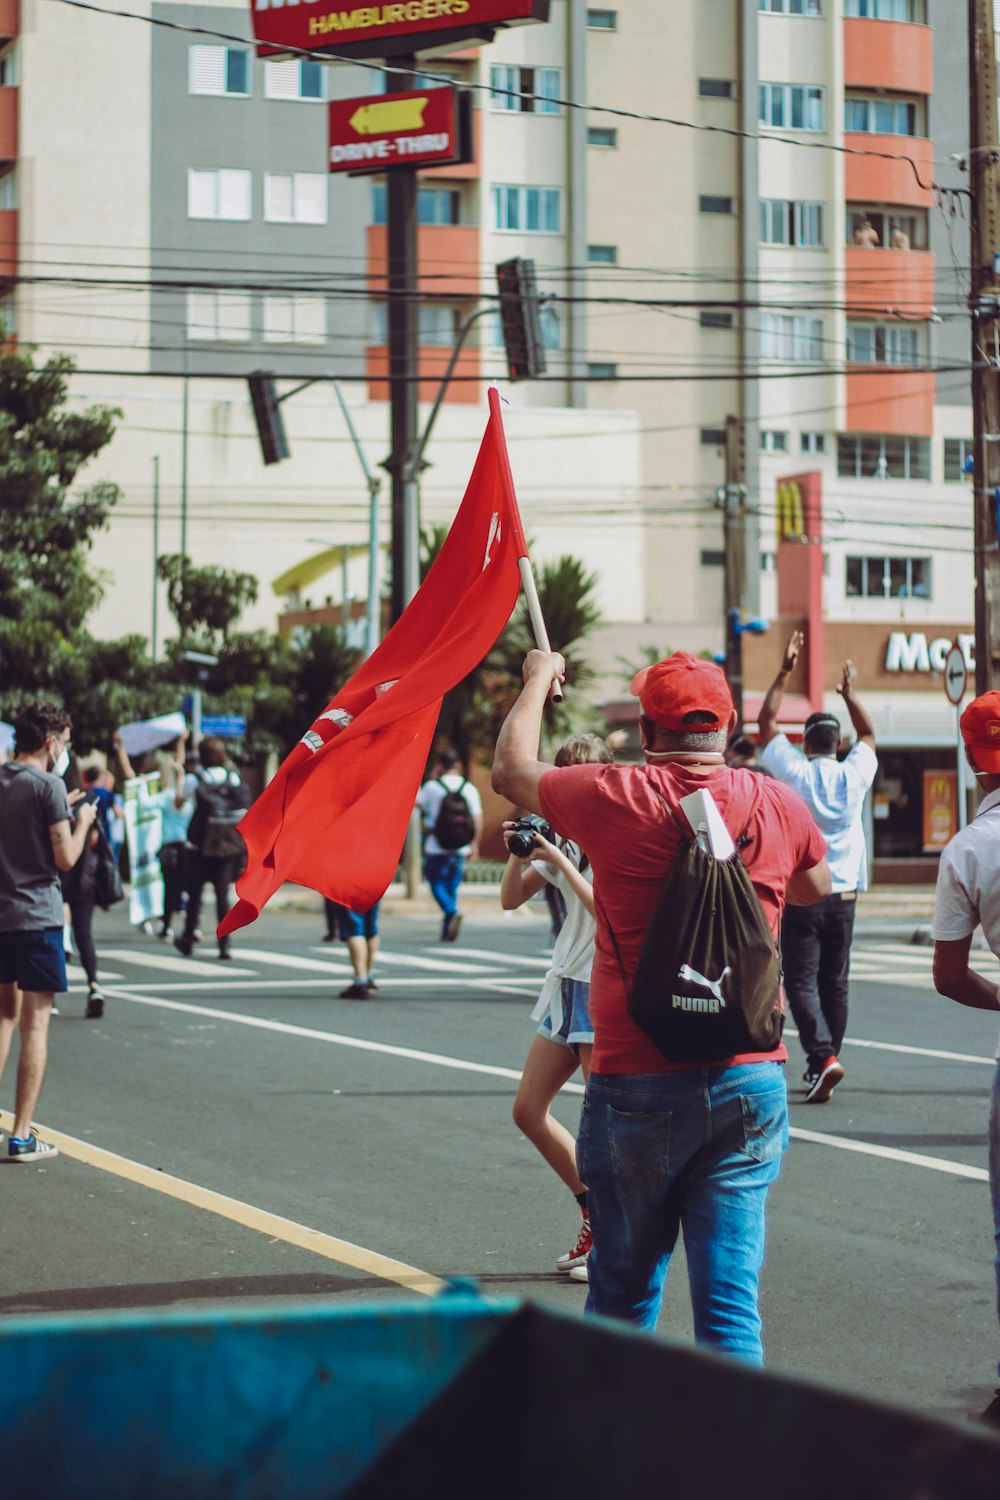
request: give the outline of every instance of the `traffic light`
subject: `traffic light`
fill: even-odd
[[[535,264],[533,260],[518,257],[499,264],[496,268],[500,300],[501,325],[509,372],[512,381],[537,377],[545,373],[546,365],[541,323]]]
[[[259,371],[249,375],[248,382],[264,465],[274,464],[288,457],[290,453],[273,374]]]

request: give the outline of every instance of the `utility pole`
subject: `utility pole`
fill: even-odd
[[[400,617],[418,587],[419,518],[417,512],[417,487],[413,464],[418,418],[418,374],[417,237],[417,169],[395,165],[387,174],[388,311],[389,377],[391,417],[391,454],[384,464],[391,476],[392,553],[392,623]],[[408,55],[394,59],[395,67],[407,70],[393,75],[393,90],[402,92],[416,87],[416,56]]]
[[[991,690],[1000,677],[1000,532],[997,527],[1000,516],[1000,145],[998,139],[996,56],[993,0],[968,0],[970,127],[969,169],[972,213],[970,299],[972,350],[976,694]]]
[[[728,415],[726,421],[725,466],[725,485],[716,495],[723,509],[724,566],[725,668],[738,717],[737,732],[743,727],[743,686],[741,614],[745,591],[745,509],[746,487],[742,423],[736,415]]]

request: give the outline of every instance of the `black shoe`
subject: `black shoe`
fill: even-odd
[[[445,926],[444,936],[446,941],[453,942],[458,938],[463,920],[460,913],[456,912],[447,919]]]
[[[995,1392],[993,1401],[980,1413],[971,1414],[975,1421],[1000,1430],[1000,1387]]]
[[[324,934],[321,940],[324,943],[331,943],[337,940],[337,933],[327,932],[329,933]]]
[[[339,998],[361,999],[365,999],[369,997],[370,989],[368,982],[356,980],[341,992]]]
[[[192,940],[182,937],[174,940],[174,948],[184,956],[189,957],[192,955],[193,947]]]
[[[219,948],[218,957],[219,961],[226,961],[231,960],[232,955],[228,948],[224,949]]]
[[[99,989],[95,987],[89,991],[85,1014],[85,1019],[99,1019],[103,1017],[105,1009],[105,998]]]

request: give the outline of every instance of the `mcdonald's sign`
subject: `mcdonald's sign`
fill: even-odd
[[[776,523],[776,544],[785,541],[801,541],[806,539],[806,535],[803,500],[801,488],[797,480],[779,481],[777,488]]]
[[[923,852],[936,853],[943,849],[957,831],[957,775],[956,771],[934,770],[923,770]]]

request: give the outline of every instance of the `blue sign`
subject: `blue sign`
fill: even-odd
[[[241,738],[246,736],[246,716],[234,715],[204,715],[201,722],[201,729],[203,736],[212,736],[222,738]]]

